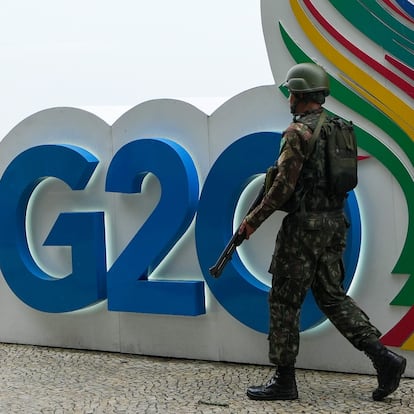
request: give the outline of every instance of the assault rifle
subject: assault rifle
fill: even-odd
[[[237,228],[236,232],[235,232],[225,248],[218,259],[215,265],[209,268],[209,272],[214,278],[218,278],[220,276],[226,265],[231,259],[236,247],[240,246],[245,238],[245,232],[239,235],[239,228]],[[249,208],[246,216],[257,207],[260,203],[264,195],[265,191],[265,185],[263,185],[261,190]]]

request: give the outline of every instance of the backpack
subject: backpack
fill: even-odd
[[[300,208],[304,208],[303,201],[310,185],[322,186],[329,193],[335,196],[343,197],[357,185],[357,147],[356,138],[352,122],[347,122],[337,116],[331,117],[327,117],[326,113],[322,112],[314,131],[309,141],[309,154],[313,154],[316,149],[320,156],[325,155],[323,162],[318,162],[318,158],[314,159],[312,163],[305,163],[295,191],[290,198],[284,205],[280,207],[280,210],[290,213],[297,211]],[[265,194],[268,192],[277,174],[278,170],[277,165],[268,168],[264,182]]]
[[[328,191],[333,194],[344,195],[356,187],[358,181],[357,174],[357,146],[356,137],[352,122],[348,122],[336,116],[326,118],[325,112],[322,114],[310,142],[311,148],[313,148],[319,135],[326,138],[325,151],[325,155],[326,175]]]

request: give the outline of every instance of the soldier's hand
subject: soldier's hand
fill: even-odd
[[[251,225],[247,224],[249,223],[245,220],[244,219],[240,226],[238,232],[240,235],[244,233],[246,241],[247,240],[251,237],[252,232],[253,234],[255,230]]]

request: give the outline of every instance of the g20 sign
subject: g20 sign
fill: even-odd
[[[367,277],[389,283],[392,272],[412,275],[411,251],[414,242],[413,133],[412,85],[406,80],[412,76],[409,31],[401,21],[407,14],[397,18],[387,5],[371,1],[363,6],[354,0],[346,2],[330,0],[316,8],[312,0],[261,0],[264,35],[276,86],[259,87],[244,92],[226,102],[210,116],[181,101],[163,100],[146,102],[128,111],[112,127],[90,113],[70,108],[55,108],[32,115],[14,128],[0,144],[0,268],[8,285],[17,297],[32,308],[49,313],[71,312],[108,300],[108,311],[190,316],[208,314],[211,295],[237,320],[259,332],[267,332],[267,284],[258,278],[243,256],[236,253],[219,280],[211,278],[207,269],[213,264],[238,225],[235,212],[243,208],[245,190],[260,177],[277,156],[281,133],[290,120],[286,99],[277,87],[283,83],[286,72],[294,63],[311,61],[315,53],[330,75],[332,97],[327,102],[328,110],[354,120],[360,149],[371,157],[363,165],[359,189],[348,198],[346,210],[351,223],[345,260],[347,271],[345,285],[349,286],[354,275],[367,269],[362,297],[367,297]],[[387,344],[414,350],[412,328],[414,319],[413,276],[405,282],[392,285],[393,305],[411,308],[398,324],[389,310],[390,300],[375,302],[379,318],[389,330],[383,338]],[[301,322],[303,331],[317,325],[322,317],[309,295],[304,305]],[[350,33],[358,39],[365,30],[372,50],[362,50],[346,39]],[[377,59],[385,50],[386,66]],[[360,69],[360,60],[370,73]],[[390,207],[387,211],[376,207],[386,205]],[[360,253],[360,246],[371,248]],[[395,258],[390,245],[398,251]],[[360,293],[356,282],[354,293]]]
[[[170,137],[151,138],[139,137],[124,144],[114,153],[105,172],[105,185],[98,190],[106,193],[141,194],[144,178],[150,174],[157,178],[161,189],[159,199],[148,216],[109,267],[107,263],[107,247],[111,242],[105,223],[105,206],[96,211],[61,211],[43,242],[45,246],[71,246],[71,273],[59,278],[50,274],[38,264],[29,243],[31,229],[36,223],[29,224],[30,209],[35,209],[37,188],[50,178],[60,180],[74,192],[84,192],[93,198],[95,172],[100,163],[99,157],[93,151],[71,143],[50,143],[28,147],[15,156],[6,167],[0,181],[0,267],[8,284],[17,297],[29,306],[44,312],[68,312],[81,309],[108,298],[108,310],[115,311],[194,316],[205,314],[205,281],[213,294],[226,310],[243,323],[260,332],[267,332],[267,285],[257,280],[236,253],[219,280],[211,278],[208,271],[234,231],[234,214],[238,200],[247,184],[264,172],[277,156],[281,135],[277,132],[257,132],[233,139],[212,165],[200,191],[200,180],[196,165],[198,161],[179,143]],[[151,277],[151,272],[160,265],[187,231],[195,218],[195,237],[198,260],[205,280],[178,280],[167,276],[160,280]],[[346,256],[348,286],[352,278],[359,255],[360,231],[360,220],[356,197],[352,193],[347,202],[347,211],[352,223],[349,246]],[[21,124],[34,124],[38,116],[45,135],[65,136],[73,119],[72,110],[64,109],[60,127],[52,126],[49,133],[41,120],[59,110],[52,109],[31,117]],[[312,299],[307,298],[301,327],[305,329],[316,324],[322,318]],[[2,152],[7,152],[7,144],[20,134],[18,127],[5,141]],[[23,127],[30,141],[30,128]],[[80,141],[88,142],[87,131]],[[81,126],[83,113],[78,120]],[[89,184],[93,189],[88,193]]]

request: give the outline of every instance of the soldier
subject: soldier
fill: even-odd
[[[373,400],[381,400],[396,390],[406,366],[406,359],[387,349],[379,340],[381,333],[370,322],[368,317],[344,291],[342,284],[344,276],[342,257],[346,242],[347,223],[343,210],[346,195],[331,194],[327,191],[324,154],[315,150],[311,151],[309,143],[313,133],[324,110],[322,106],[329,93],[329,80],[324,68],[312,63],[302,63],[294,66],[288,71],[286,85],[290,93],[289,100],[293,121],[283,134],[280,153],[277,163],[277,173],[262,201],[242,222],[239,231],[247,239],[275,210],[282,210],[294,200],[300,200],[285,217],[278,233],[269,271],[272,275],[272,285],[269,295],[270,317],[269,348],[269,361],[276,366],[276,372],[265,385],[248,387],[247,392],[248,397],[255,400],[291,400],[299,398],[295,377],[295,363],[299,347],[299,321],[300,309],[307,292],[311,288],[319,307],[344,337],[348,339],[355,348],[364,352],[372,361],[377,373],[378,386],[372,393]],[[318,176],[318,185],[304,176],[309,169],[313,176]]]

